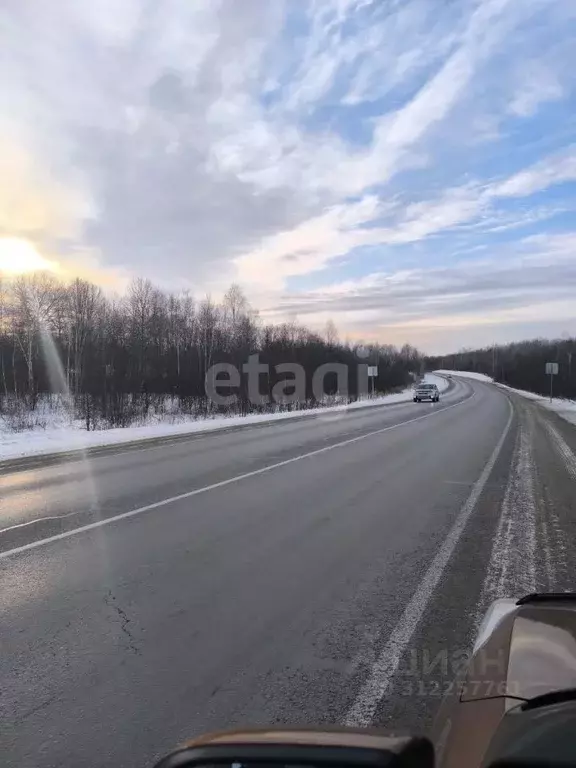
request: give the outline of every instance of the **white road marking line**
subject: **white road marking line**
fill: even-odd
[[[0,553],[0,560],[58,541],[123,520],[136,516],[145,512],[165,506],[175,502],[190,498],[279,468],[335,449],[349,445],[374,436],[418,422],[464,404],[474,397],[474,393],[464,400],[436,411],[354,437],[297,456],[196,489],[107,518],[39,540]]]
[[[480,476],[474,485],[468,498],[458,514],[457,518],[431,563],[380,654],[372,666],[371,672],[346,716],[344,725],[366,727],[371,724],[378,705],[385,694],[416,629],[426,610],[436,588],[455,549],[499,456],[513,420],[512,404],[508,401],[510,411],[507,423],[493,451]]]
[[[0,529],[0,534],[13,530],[44,522],[47,521],[63,519],[75,516],[86,512],[86,510],[79,510],[72,512],[59,515],[49,516],[38,518],[22,523],[16,524]]]

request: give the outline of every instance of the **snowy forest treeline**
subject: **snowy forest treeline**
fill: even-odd
[[[30,415],[64,403],[89,429],[144,423],[150,414],[161,416],[164,410],[198,417],[212,414],[216,408],[205,395],[205,374],[215,363],[228,362],[240,368],[251,354],[258,353],[261,361],[273,370],[260,384],[271,392],[278,379],[273,371],[278,363],[299,363],[306,372],[306,397],[293,408],[317,406],[311,387],[313,372],[325,363],[344,363],[350,371],[347,399],[357,398],[356,370],[360,362],[378,365],[375,392],[388,392],[407,386],[423,366],[423,356],[412,346],[373,345],[365,348],[360,359],[357,346],[340,340],[335,326],[331,321],[320,334],[296,322],[273,324],[263,322],[237,285],[232,285],[219,303],[208,297],[197,299],[187,292],[171,293],[160,289],[147,280],[135,279],[123,296],[109,296],[97,286],[80,278],[66,284],[49,273],[36,273],[7,280],[0,277],[0,416],[16,430],[43,423],[41,416]],[[247,397],[245,381],[241,381],[238,401],[233,407],[235,414],[279,407],[276,403],[256,408]],[[327,397],[337,397],[336,384],[327,377]]]

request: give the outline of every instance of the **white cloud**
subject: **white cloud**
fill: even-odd
[[[387,95],[390,91],[403,87],[443,60],[459,42],[468,18],[466,5],[462,4],[457,7],[443,4],[431,4],[425,0],[415,0],[409,2],[386,5],[380,3],[378,10],[386,14],[384,23],[375,27],[366,38],[359,54],[360,60],[344,98],[344,103],[351,105],[374,101]]]
[[[492,188],[491,193],[494,197],[523,197],[531,195],[553,185],[576,180],[576,147],[571,147],[568,151],[546,159],[519,173]]]
[[[267,238],[260,247],[240,257],[236,261],[239,279],[252,286],[262,285],[272,289],[280,289],[286,277],[304,274],[324,268],[331,259],[346,252],[357,245],[370,242],[374,235],[371,231],[358,229],[361,225],[371,221],[375,216],[384,212],[375,196],[368,196],[355,203],[334,206],[320,215],[309,220],[291,230]]]
[[[322,4],[324,12],[317,14],[310,42],[285,103],[277,112],[283,124],[268,123],[266,131],[256,128],[258,117],[253,115],[251,132],[254,137],[266,135],[269,150],[274,159],[273,165],[266,162],[267,155],[258,141],[239,142],[236,136],[226,135],[220,148],[221,157],[236,158],[234,168],[241,178],[268,188],[287,184],[316,199],[318,195],[344,196],[357,195],[373,185],[385,183],[400,171],[422,163],[415,147],[435,125],[445,119],[465,90],[479,67],[505,35],[522,19],[523,13],[509,0],[487,0],[472,13],[459,36],[452,35],[446,49],[454,49],[437,72],[431,74],[412,99],[399,108],[374,119],[374,141],[365,149],[352,149],[333,134],[306,137],[291,124],[286,128],[285,121],[307,103],[306,93],[315,104],[334,84],[338,66],[347,61],[355,63],[365,44],[362,38],[348,42],[334,31],[334,18],[342,18],[345,8],[335,13],[332,4]],[[419,56],[417,49],[411,49],[410,55]]]
[[[564,90],[557,78],[553,75],[546,73],[531,74],[528,71],[529,80],[515,95],[510,104],[510,112],[520,117],[527,117],[533,115],[541,104],[551,101],[555,101],[561,99],[564,94]]]
[[[429,80],[410,103],[396,113],[390,125],[385,125],[378,139],[389,147],[400,147],[409,145],[421,138],[432,125],[445,117],[474,75],[477,67],[502,37],[505,31],[513,22],[514,17],[508,19],[504,15],[510,4],[510,0],[487,0],[473,13],[457,48],[449,57],[435,76]]]
[[[103,263],[178,285],[187,280],[199,292],[238,277],[257,292],[282,289],[289,277],[320,271],[359,246],[383,245],[390,250],[468,226],[488,229],[516,224],[497,209],[500,200],[526,196],[576,177],[574,156],[562,151],[530,166],[500,182],[469,171],[468,158],[450,150],[470,144],[482,125],[493,141],[505,135],[500,124],[511,112],[527,120],[547,99],[565,97],[569,90],[557,69],[563,55],[530,64],[535,77],[521,79],[517,62],[506,59],[520,35],[526,49],[536,54],[541,18],[561,37],[565,18],[562,2],[494,0],[441,4],[420,0],[384,3],[355,0],[319,0],[302,4],[256,0],[167,0],[159,6],[134,0],[103,0],[87,5],[70,0],[45,4],[24,0],[0,11],[6,41],[0,51],[0,135],[11,140],[0,148],[0,165],[10,162],[9,154],[26,157],[28,168],[1,197],[0,224],[8,235],[24,234],[53,253],[59,247],[69,260],[88,252]],[[509,96],[499,115],[493,115],[480,98],[498,78]],[[544,220],[545,205],[538,212],[523,211],[524,221]]]
[[[3,150],[0,155],[0,235],[9,235],[18,237],[47,239],[49,236],[67,238],[79,236],[79,221],[84,217],[91,215],[90,201],[81,194],[75,194],[76,190],[62,183],[51,175],[48,169],[37,164],[33,155],[25,151],[15,139],[0,132],[0,142]]]
[[[375,196],[364,197],[361,202],[335,206],[290,230],[266,238],[257,248],[237,258],[238,278],[249,286],[265,286],[275,290],[279,289],[287,277],[306,274],[326,268],[332,260],[342,256],[354,248],[370,245],[391,246],[417,242],[459,226],[473,222],[485,231],[498,232],[549,218],[558,212],[558,208],[547,208],[497,217],[492,208],[499,198],[524,197],[558,183],[576,178],[576,155],[570,150],[559,156],[553,156],[503,181],[482,187],[478,184],[470,184],[445,191],[440,198],[402,205],[399,200],[384,209]],[[384,217],[388,219],[385,226],[375,224]]]
[[[320,328],[328,317],[337,318],[340,326],[363,338],[383,338],[387,334],[408,333],[412,341],[429,344],[429,328],[473,328],[504,323],[557,319],[562,316],[576,315],[573,308],[573,294],[576,283],[576,263],[573,257],[576,247],[576,234],[529,238],[499,254],[499,258],[482,258],[446,267],[417,268],[392,272],[378,272],[356,280],[348,280],[330,287],[284,297],[264,313],[271,317],[295,316]]]

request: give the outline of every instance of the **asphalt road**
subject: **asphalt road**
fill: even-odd
[[[533,404],[482,383],[457,379],[439,404],[405,404],[261,426],[130,449],[116,449],[80,460],[0,468],[0,760],[7,766],[147,766],[177,743],[204,730],[242,725],[351,723],[425,731],[436,707],[455,652],[468,647],[482,608],[496,596],[546,588],[570,589],[576,538],[576,430]]]

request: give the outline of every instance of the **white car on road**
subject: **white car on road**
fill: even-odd
[[[435,384],[427,383],[422,383],[417,385],[414,391],[414,396],[413,398],[414,402],[420,402],[425,400],[429,400],[432,402],[439,402],[440,398],[440,394],[438,388]]]

